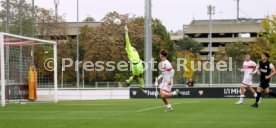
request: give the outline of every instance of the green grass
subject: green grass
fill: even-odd
[[[170,99],[171,103],[174,104],[174,112],[164,112],[165,107],[157,107],[163,105],[160,99],[139,99],[135,100],[113,100],[91,101],[63,101],[56,104],[9,104],[4,108],[0,108],[0,128],[272,128],[276,126],[276,99],[263,99],[259,109],[250,108],[250,104],[254,102],[254,99],[245,99],[245,103],[242,105],[236,105],[234,104],[237,99]],[[146,111],[141,111],[144,109],[156,107],[154,109],[150,109]]]

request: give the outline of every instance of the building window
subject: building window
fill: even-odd
[[[208,47],[209,45],[209,43],[202,43],[203,48],[204,47]]]
[[[220,45],[220,43],[212,43],[212,47],[219,47]]]
[[[209,54],[209,52],[200,52],[200,55],[205,56]]]
[[[214,38],[232,38],[232,33],[213,33],[212,36]]]
[[[208,38],[208,33],[195,33],[193,34],[188,34],[186,35],[192,38]]]
[[[250,33],[250,37],[257,37],[259,35],[256,33]]]

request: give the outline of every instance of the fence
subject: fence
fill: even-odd
[[[240,71],[242,67],[241,65],[234,62],[233,63],[231,70],[232,71],[226,70],[228,71],[220,71],[215,68],[213,72],[212,83],[215,85],[230,85],[241,84],[242,82],[244,73]],[[195,84],[204,85],[209,86],[210,80],[210,71],[200,70],[202,71],[198,71],[194,72],[193,81],[194,79]],[[185,79],[183,79],[183,75],[184,73],[183,71],[179,71],[175,73],[174,83],[177,84],[181,84],[186,83]],[[255,74],[253,77],[252,82],[256,84],[259,83],[260,77],[259,75]],[[272,76],[270,82],[272,84],[276,84],[276,76]]]
[[[208,71],[203,70],[194,72],[194,77],[193,75],[194,82],[194,86],[197,87],[237,87],[241,85],[243,78],[244,73],[239,70],[242,68],[242,65],[237,63],[233,62],[232,67],[230,67],[231,70],[224,71],[220,71],[215,68],[213,72],[213,74],[212,85],[208,84],[210,83],[210,72]],[[80,88],[116,88],[123,87],[123,83],[117,81],[107,82],[87,82],[81,79],[80,82]],[[184,78],[183,77],[184,72],[182,71],[177,71],[175,72],[174,81],[174,86],[181,87],[187,87],[186,82]],[[76,82],[69,82],[59,80],[59,88],[76,88]],[[253,77],[252,81],[254,86],[256,86],[259,82],[259,75],[255,74]],[[276,75],[271,78],[270,85],[275,86],[276,84]],[[139,83],[133,83],[134,86],[138,84]],[[84,76],[85,74],[86,73],[81,74]]]
[[[80,82],[80,86],[78,87],[83,88],[119,88],[123,87],[122,83],[120,82]],[[76,84],[71,82],[63,82],[63,84],[59,84],[59,88],[76,88]]]

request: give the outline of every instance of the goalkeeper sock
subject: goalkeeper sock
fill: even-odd
[[[132,82],[134,77],[135,76],[133,76],[129,77],[129,79],[127,81],[128,84]]]
[[[144,79],[141,77],[138,78],[140,85],[141,86],[139,87],[144,88]]]

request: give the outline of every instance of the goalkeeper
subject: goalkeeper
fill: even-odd
[[[141,89],[144,89],[144,83],[143,74],[144,68],[142,62],[142,61],[139,56],[139,54],[135,48],[131,46],[131,45],[128,33],[128,28],[129,27],[125,26],[125,49],[127,53],[129,59],[131,63],[132,77],[131,75],[129,79],[125,81],[127,86],[129,86],[131,82],[135,79],[138,79],[140,86]]]

